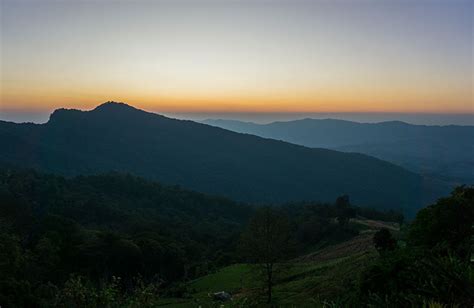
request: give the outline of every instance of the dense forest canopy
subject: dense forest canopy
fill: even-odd
[[[76,274],[97,286],[116,277],[121,277],[121,287],[128,291],[135,290],[137,276],[144,283],[159,283],[160,288],[168,290],[178,282],[197,277],[224,265],[243,261],[238,249],[241,233],[257,207],[186,190],[173,186],[164,186],[158,183],[125,174],[112,173],[103,175],[68,178],[25,170],[2,168],[0,172],[0,244],[2,253],[0,275],[0,302],[12,306],[35,306],[41,303],[57,303],[59,291]],[[349,204],[343,205],[307,202],[285,204],[277,207],[289,219],[293,245],[292,252],[287,256],[295,256],[308,250],[311,245],[336,242],[356,236],[359,230],[337,222],[336,218],[368,213],[375,219],[398,221],[403,219],[399,212],[381,212],[371,209],[354,207]]]

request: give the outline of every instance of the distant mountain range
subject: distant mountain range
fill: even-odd
[[[342,120],[328,119],[304,119],[285,122],[276,122],[268,124],[259,124],[229,120],[207,120],[203,123],[242,133],[246,133],[289,142],[314,148],[325,148],[348,152],[356,152],[365,154],[389,161],[421,174],[447,181],[453,184],[474,184],[474,126],[435,126],[413,125],[398,121],[375,123],[360,123]]]
[[[332,201],[341,194],[349,194],[354,204],[382,208],[398,208],[412,213],[429,199],[446,193],[443,187],[435,187],[423,181],[422,177],[393,164],[362,154],[345,153],[323,149],[313,149],[280,141],[239,133],[191,121],[177,120],[139,110],[124,104],[108,102],[91,111],[85,111],[61,109],[54,112],[47,124],[19,124],[8,122],[0,122],[0,163],[34,168],[65,175],[95,174],[110,171],[127,172],[200,191],[230,197],[236,200],[254,202],[279,202],[305,200]]]

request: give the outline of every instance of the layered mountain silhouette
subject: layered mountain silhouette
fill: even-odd
[[[442,126],[413,125],[398,121],[375,123],[360,123],[342,120],[326,119],[305,119],[285,122],[276,122],[262,125],[253,123],[228,120],[211,120],[203,121],[207,124],[243,133],[247,133],[269,138],[281,140],[310,147],[326,148],[349,152],[357,152],[366,154],[395,163],[418,173],[437,178],[457,184],[474,184],[474,126],[458,126],[454,125]]]
[[[41,170],[65,175],[94,174],[111,171],[127,172],[157,180],[167,184],[175,184],[203,192],[226,196],[237,200],[253,202],[279,202],[305,200],[332,201],[341,194],[349,194],[355,204],[385,208],[395,208],[413,211],[422,205],[424,185],[422,177],[393,164],[366,155],[345,153],[323,149],[313,149],[280,141],[235,132],[191,121],[173,119],[136,109],[121,103],[108,102],[91,111],[85,111],[61,109],[54,112],[47,124],[19,124],[0,121],[0,163],[32,167]]]

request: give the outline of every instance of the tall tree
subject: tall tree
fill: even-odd
[[[454,253],[463,260],[469,260],[473,249],[471,245],[474,234],[474,229],[473,225],[474,219],[474,186],[461,186],[454,189],[450,197],[438,199],[437,203],[420,210],[412,224],[408,236],[409,243],[416,246],[421,246],[445,254]]]
[[[355,217],[355,211],[351,206],[350,202],[349,197],[348,195],[343,195],[339,197],[336,200],[335,204],[337,212],[337,220],[341,226],[346,226],[350,219],[351,218]]]
[[[272,300],[272,290],[278,274],[282,268],[281,262],[288,256],[290,232],[288,220],[279,212],[269,207],[265,207],[256,211],[247,228],[242,235],[242,248],[245,255],[249,261],[257,265],[259,273],[264,283],[266,289],[267,301],[269,304]]]

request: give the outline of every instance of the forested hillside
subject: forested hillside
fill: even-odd
[[[182,291],[181,283],[209,273],[220,267],[243,261],[239,248],[240,236],[250,217],[254,215],[255,208],[248,205],[160,184],[129,175],[115,174],[92,176],[81,176],[69,179],[53,175],[41,174],[33,170],[0,169],[0,303],[8,307],[62,306],[69,288],[80,279],[94,290],[102,290],[100,286],[120,276],[120,290],[128,300],[136,299],[137,293],[148,287],[160,289],[154,296],[165,297],[179,297]],[[346,197],[342,207],[321,203],[288,204],[280,208],[291,221],[292,247],[289,255],[295,256],[319,246],[352,238],[358,234],[358,229],[349,226],[347,222],[350,217],[363,214],[376,219],[401,220],[400,213],[392,212],[383,213],[368,209],[351,207]],[[336,222],[336,217],[340,217],[340,222]]]
[[[356,305],[394,306],[419,305],[430,301],[465,306],[474,296],[471,265],[474,212],[473,188],[459,187],[450,196],[419,212],[413,224],[398,226],[404,222],[403,215],[394,211],[380,212],[369,208],[353,207],[348,196],[341,196],[333,203],[308,202],[256,207],[156,183],[129,175],[115,174],[67,178],[30,171],[7,168],[0,170],[0,303],[6,307],[156,307],[162,305],[193,307],[200,305],[211,307],[221,302],[208,296],[210,292],[225,291],[240,305],[264,305],[271,282],[271,302],[275,304],[307,304]],[[262,264],[272,264],[271,281],[262,274]]]
[[[474,140],[474,126],[466,126],[452,125],[442,126],[414,125],[398,121],[375,123],[361,123],[342,120],[328,119],[303,119],[293,121],[259,124],[228,120],[208,120],[204,123],[238,132],[253,134],[258,136],[280,140],[315,148],[325,148],[348,152],[355,152],[362,153],[392,162],[418,173],[453,183],[474,183],[474,146],[472,140]]]
[[[112,171],[128,172],[173,185],[178,184],[184,187],[202,192],[225,196],[236,200],[254,202],[277,202],[311,200],[331,201],[341,194],[349,194],[355,204],[384,208],[402,209],[409,213],[413,213],[434,196],[438,196],[444,192],[426,182],[418,175],[390,163],[361,154],[351,154],[321,149],[312,149],[279,141],[241,134],[194,122],[177,120],[138,110],[124,104],[107,103],[89,112],[74,110],[58,110],[53,113],[49,122],[41,125],[0,122],[0,162],[67,175],[95,174]]]

